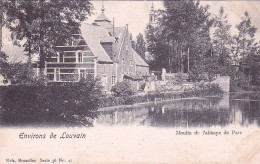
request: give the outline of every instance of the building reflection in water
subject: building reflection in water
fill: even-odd
[[[254,124],[260,125],[259,97],[254,97],[246,95],[231,95],[227,94],[220,98],[218,97],[210,97],[189,99],[177,100],[172,101],[148,104],[137,105],[132,107],[123,107],[101,112],[97,120],[97,124],[114,125],[140,125],[160,127],[206,127],[217,126],[238,125],[246,126]]]

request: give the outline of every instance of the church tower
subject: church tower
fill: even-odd
[[[149,15],[149,26],[155,27],[156,25],[155,16],[155,12],[153,2],[151,8]]]
[[[151,9],[149,13],[149,21],[146,27],[145,31],[145,35],[147,35],[150,28],[151,27],[155,28],[156,26],[156,17],[153,2],[151,8]]]

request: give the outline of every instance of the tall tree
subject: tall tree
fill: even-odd
[[[254,63],[254,56],[257,55],[258,44],[255,41],[255,34],[257,29],[256,27],[252,25],[251,18],[248,12],[245,12],[244,17],[243,17],[241,22],[236,26],[238,30],[238,35],[234,36],[234,46],[232,51],[237,63],[239,63],[243,70],[243,72],[250,76],[251,74],[251,70],[252,66]]]
[[[131,32],[130,35],[131,46],[135,51],[136,47],[136,43],[134,39],[133,40],[133,36]]]
[[[238,30],[238,35],[234,36],[235,43],[234,47],[233,52],[235,56],[239,62],[243,62],[246,58],[247,57],[249,57],[253,48],[255,48],[255,35],[257,28],[251,24],[251,18],[248,13],[249,12],[245,12],[245,14],[241,21],[236,27]]]
[[[224,12],[224,10],[222,6],[219,11],[219,13],[214,19],[214,24],[215,30],[213,34],[213,40],[212,38],[213,44],[213,49],[214,55],[217,55],[219,62],[220,66],[227,66],[230,60],[231,49],[233,40],[231,35],[230,32],[231,25],[229,25],[227,20],[227,16]]]
[[[146,45],[146,43],[142,34],[140,33],[139,33],[136,38],[137,42],[136,40],[136,48],[135,49],[138,54],[145,60]]]
[[[150,66],[152,70],[160,71],[162,68],[166,68],[168,70],[166,71],[171,71],[172,65],[171,66],[171,62],[172,64],[170,55],[171,51],[170,47],[167,43],[166,45],[166,40],[162,34],[161,36],[161,31],[159,27],[156,27],[148,26],[148,31],[146,34],[146,38],[148,42],[147,47],[148,52],[149,52],[152,57],[152,60],[148,61],[149,65]]]
[[[91,14],[92,4],[87,0],[73,0],[69,1],[57,0],[37,0],[31,1],[14,0],[10,1],[4,1],[3,5],[7,8],[6,15],[9,20],[6,25],[11,32],[11,34],[14,44],[24,46],[26,51],[29,56],[33,54],[39,54],[41,75],[43,74],[43,69],[45,65],[46,58],[50,55],[54,55],[53,47],[56,45],[62,45],[68,42],[70,38],[72,33],[79,31],[80,23],[85,20],[87,16]]]
[[[189,1],[163,1],[165,9],[160,12],[160,17],[159,22],[160,28],[155,28],[155,30],[158,30],[156,40],[161,39],[160,44],[164,46],[160,50],[165,50],[166,45],[168,52],[163,58],[168,58],[167,71],[182,72],[186,69],[188,71],[193,64],[190,59],[193,61],[198,60],[205,55],[211,50],[209,30],[212,24],[212,20],[209,17],[208,6],[205,7],[201,6],[199,2]],[[150,53],[154,53],[153,52],[151,45],[148,49]],[[148,45],[153,41],[148,38]],[[156,61],[163,67],[166,65],[161,65],[160,61]],[[162,55],[158,53],[153,55]],[[158,48],[155,45],[154,48]]]

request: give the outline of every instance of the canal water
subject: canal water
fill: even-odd
[[[253,125],[260,126],[260,93],[230,93],[224,95],[221,97],[209,97],[193,98],[174,100],[142,104],[124,107],[118,107],[102,109],[98,118],[95,122],[95,126],[101,125],[110,126],[120,125],[127,126],[140,126],[163,127],[224,127],[230,125],[239,125],[245,127]]]

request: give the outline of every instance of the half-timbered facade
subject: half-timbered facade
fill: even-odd
[[[129,78],[134,81],[142,79],[142,76],[147,76],[149,73],[149,67],[147,63],[132,49],[131,44],[130,37],[127,24],[125,27],[115,27],[108,18],[104,15],[104,8],[101,14],[92,24],[82,23],[79,34],[73,34],[71,37],[71,43],[68,45],[64,45],[56,46],[55,48],[57,55],[51,57],[47,60],[45,72],[50,82],[65,82],[78,81],[81,79],[86,77],[86,74],[91,74],[96,77],[99,77],[106,91],[110,91],[112,86],[117,83]]]

